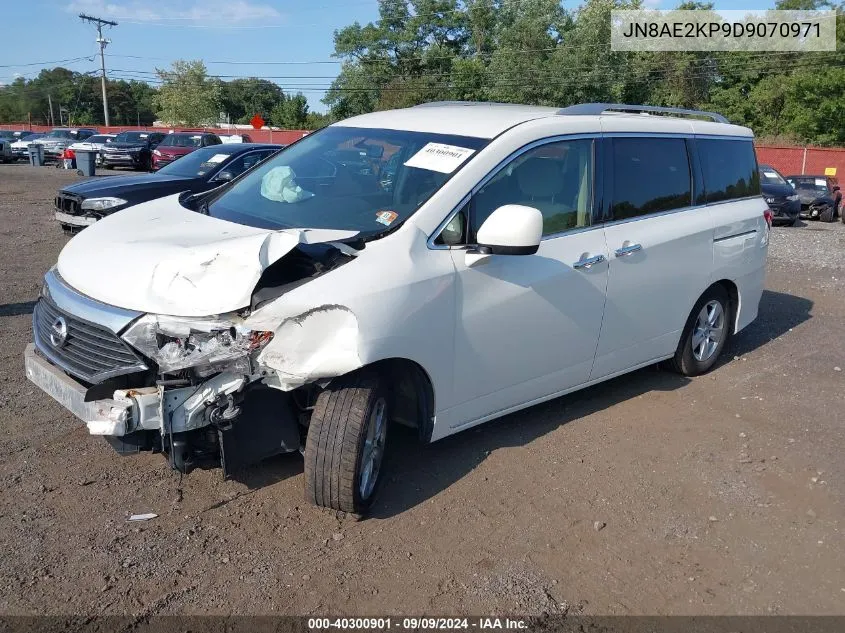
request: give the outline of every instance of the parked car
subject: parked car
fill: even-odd
[[[44,162],[61,160],[64,150],[68,148],[73,143],[87,138],[98,133],[97,130],[90,128],[55,128],[43,137],[36,140],[35,142],[42,145],[44,149]]]
[[[59,191],[54,201],[56,219],[64,230],[72,232],[85,228],[105,216],[143,202],[185,191],[200,193],[224,184],[281,148],[274,145],[243,145],[220,148],[204,148],[187,157],[152,174],[132,175],[86,180],[71,184]]]
[[[794,189],[778,171],[769,165],[760,165],[759,169],[762,194],[773,215],[773,224],[798,225],[801,207],[799,198]]]
[[[152,152],[167,134],[156,132],[125,131],[116,135],[111,142],[104,146],[101,155],[102,164],[105,169],[113,169],[117,167],[130,167],[137,170],[151,171],[152,167]]]
[[[253,142],[249,134],[234,134],[232,135],[224,136],[220,136],[221,141],[224,143],[251,143]]]
[[[0,140],[6,140],[13,143],[34,134],[34,132],[27,130],[0,130]]]
[[[207,133],[171,133],[166,135],[153,151],[152,160],[153,169],[159,169],[179,158],[190,153],[199,148],[222,144],[218,135]]]
[[[836,179],[830,176],[818,175],[792,175],[786,177],[787,182],[793,186],[800,200],[801,208],[800,217],[806,219],[821,220],[827,222],[834,221],[839,212],[837,200],[841,199],[841,194],[837,197],[840,188]]]
[[[14,160],[28,159],[28,151],[29,145],[46,136],[46,134],[40,133],[34,133],[25,136],[11,143],[12,152]]]
[[[687,377],[711,370],[729,338],[755,320],[763,289],[771,214],[762,197],[751,131],[714,114],[657,107],[587,104],[563,109],[495,104],[431,104],[352,117],[309,135],[207,195],[171,195],[129,208],[81,232],[64,247],[34,310],[34,344],[24,352],[28,378],[121,450],[160,449],[180,472],[208,462],[222,465],[226,473],[269,455],[304,450],[305,494],[312,503],[348,512],[365,513],[385,475],[382,461],[392,422],[415,427],[422,442],[434,441],[506,414],[660,361]],[[332,158],[351,146],[384,163],[400,153],[389,190],[383,189],[377,169],[343,165]],[[207,164],[235,144],[192,153],[164,169],[182,169],[202,151]]]
[[[12,141],[8,139],[0,139],[0,162],[7,163],[14,161],[14,156],[12,150]]]
[[[85,140],[74,143],[68,147],[75,152],[80,150],[89,151],[96,151],[98,155],[96,160],[97,164],[101,164],[102,160],[102,152],[107,145],[114,141],[116,134],[98,134],[89,137]]]

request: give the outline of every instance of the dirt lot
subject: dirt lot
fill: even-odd
[[[237,481],[221,481],[221,471],[199,471],[180,479],[159,455],[121,458],[24,378],[21,353],[30,339],[30,316],[42,276],[66,241],[51,217],[51,201],[57,187],[78,177],[62,170],[0,165],[0,444],[0,524],[4,553],[0,560],[0,614],[155,614],[159,613],[420,614],[543,613],[626,614],[845,614],[845,553],[842,531],[845,514],[845,414],[845,293],[845,226],[817,224],[773,230],[767,286],[758,322],[733,340],[722,364],[711,374],[690,381],[652,367],[421,448],[401,428],[393,433],[388,480],[371,519],[357,522],[304,505],[301,457],[284,456],[255,467]],[[128,513],[156,512],[157,520],[127,524]]]

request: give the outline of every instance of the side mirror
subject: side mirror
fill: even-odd
[[[223,170],[219,172],[215,178],[215,180],[224,182],[228,182],[234,179],[235,175],[231,171],[227,170]]]
[[[543,215],[537,208],[521,205],[508,204],[497,208],[483,223],[477,232],[478,252],[482,254],[515,255],[528,255],[535,254],[539,248],[543,229]]]

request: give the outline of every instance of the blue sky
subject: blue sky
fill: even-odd
[[[35,77],[41,68],[61,65],[83,73],[99,69],[95,27],[79,20],[76,14],[83,12],[115,21],[120,24],[104,34],[113,41],[107,48],[107,70],[112,77],[143,79],[152,77],[156,67],[166,67],[175,59],[203,59],[212,75],[226,76],[257,76],[270,78],[292,92],[301,91],[308,97],[311,108],[318,111],[326,110],[320,102],[324,88],[338,72],[339,64],[330,62],[333,49],[332,31],[357,21],[364,23],[377,19],[377,0],[167,0],[29,0],[25,2],[5,2],[3,35],[0,50],[0,83],[7,83],[17,76]],[[715,0],[716,9],[756,9],[772,7],[773,0]],[[669,9],[678,3],[674,0],[649,0],[649,6]],[[564,0],[564,5],[573,8],[580,3],[575,0]],[[75,59],[61,64],[45,62]]]

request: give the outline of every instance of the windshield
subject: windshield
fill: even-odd
[[[219,145],[214,147],[202,148],[188,154],[161,168],[158,173],[181,177],[194,178],[204,176],[231,158],[231,154],[241,151],[240,147],[227,148]]]
[[[160,142],[159,147],[199,147],[202,137],[198,135],[189,135],[169,134]]]
[[[781,185],[786,185],[788,184],[784,178],[775,170],[768,166],[762,166],[759,171],[762,183],[764,184]]]
[[[356,128],[335,126],[307,136],[248,174],[210,204],[208,212],[211,216],[260,228],[322,228],[357,231],[365,235],[375,235],[400,224],[409,217],[488,141],[478,138],[394,130]]]
[[[10,138],[14,138],[15,136],[14,132],[10,131],[0,130],[0,138],[4,138],[5,139]]]
[[[822,178],[808,179],[794,179],[790,178],[789,183],[796,189],[808,190],[821,193],[827,193],[827,184],[826,180]]]
[[[47,138],[53,138],[70,139],[74,137],[70,130],[53,130],[47,134]]]
[[[38,139],[43,138],[47,135],[40,133],[35,133],[37,134],[32,134],[25,137],[23,137],[17,142],[31,142]]]
[[[123,132],[116,135],[114,142],[122,143],[133,142],[140,143],[146,141],[149,135],[149,133],[129,131]]]
[[[84,140],[84,142],[95,144],[103,144],[109,141],[111,137],[103,135],[94,135]]]

